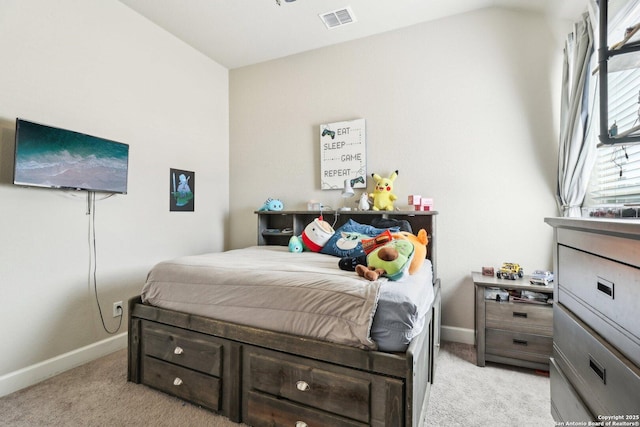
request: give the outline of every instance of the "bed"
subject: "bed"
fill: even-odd
[[[299,427],[315,425],[348,426],[418,426],[422,423],[434,374],[439,340],[440,304],[440,283],[436,276],[434,214],[388,213],[384,217],[403,217],[414,229],[425,228],[430,238],[426,259],[419,272],[398,282],[382,280],[368,282],[351,272],[338,269],[336,257],[313,253],[291,254],[282,246],[258,246],[221,253],[184,257],[159,263],[152,269],[140,295],[130,300],[128,379],[163,391],[223,415],[234,421],[256,426],[293,425]],[[340,222],[348,220],[349,214],[341,214]]]

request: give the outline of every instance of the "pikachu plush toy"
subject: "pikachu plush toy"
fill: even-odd
[[[390,211],[394,211],[394,201],[397,200],[397,196],[392,193],[393,189],[393,184],[398,175],[398,169],[387,178],[383,178],[377,174],[371,174],[375,181],[375,187],[372,194],[373,200],[373,210],[378,211],[383,210]]]

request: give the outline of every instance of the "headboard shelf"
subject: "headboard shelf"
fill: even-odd
[[[287,246],[291,236],[301,234],[307,224],[320,216],[336,229],[351,219],[362,224],[370,224],[374,218],[384,218],[408,221],[415,235],[421,228],[426,230],[429,240],[427,251],[427,258],[431,260],[434,272],[434,278],[438,278],[436,267],[436,231],[435,222],[438,211],[360,211],[326,210],[320,211],[298,210],[288,211],[254,211],[258,218],[257,233],[257,245],[274,245]]]

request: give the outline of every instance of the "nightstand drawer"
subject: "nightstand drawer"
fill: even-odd
[[[252,391],[248,393],[248,419],[243,421],[255,427],[284,427],[297,426],[301,427],[314,426],[355,427],[363,427],[369,425],[335,416],[327,413],[261,393]]]
[[[220,380],[216,378],[156,359],[146,356],[144,358],[144,368],[142,374],[142,382],[147,385],[189,401],[203,406],[215,411],[220,410]]]
[[[538,305],[526,303],[518,303],[486,301],[486,327],[540,335],[552,337],[553,333],[553,311],[551,305]]]
[[[260,391],[336,414],[368,423],[370,410],[370,394],[371,382],[365,379],[349,377],[265,355],[253,353],[249,355],[249,382],[251,389]]]
[[[555,326],[555,347],[554,356],[559,366],[576,389],[593,413],[601,415],[638,415],[638,401],[640,394],[640,369],[611,346],[592,330],[565,309],[558,307],[554,320]]]
[[[637,303],[640,299],[640,269],[632,267],[591,254],[563,246],[559,246],[558,251],[559,263],[561,267],[558,272],[558,284],[564,290],[573,294],[574,298],[590,308],[593,314],[584,317],[584,321],[592,327],[596,326],[597,318],[603,316],[609,319],[621,329],[626,331],[640,340],[640,323],[637,319]],[[566,299],[561,292],[558,301],[571,309],[574,302],[570,299]]]
[[[142,331],[144,345],[143,350],[144,354],[211,375],[220,376],[222,361],[222,345],[212,342],[212,337],[198,334],[198,333],[164,325],[160,325],[143,320]]]
[[[486,353],[504,357],[515,358],[540,363],[548,364],[552,349],[553,341],[552,337],[543,336],[496,329],[486,329]]]

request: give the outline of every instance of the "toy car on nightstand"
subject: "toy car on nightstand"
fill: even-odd
[[[554,275],[551,271],[535,270],[532,274],[530,278],[530,283],[535,284],[547,286],[554,280]]]
[[[524,274],[522,269],[519,264],[513,263],[503,263],[502,267],[496,272],[496,277],[501,278],[515,280],[518,278],[522,278]]]

